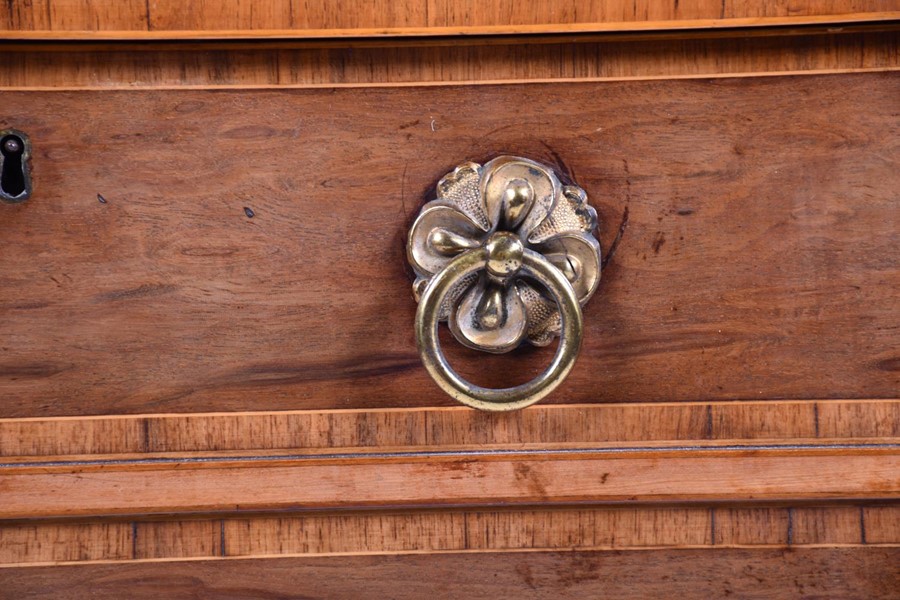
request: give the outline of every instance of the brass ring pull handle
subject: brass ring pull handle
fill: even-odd
[[[411,229],[407,247],[408,258],[417,275],[413,290],[419,303],[415,326],[418,348],[427,371],[447,394],[465,405],[488,411],[516,410],[534,403],[550,394],[572,370],[583,339],[582,307],[596,290],[600,275],[600,246],[593,234],[598,219],[580,187],[562,184],[550,168],[525,158],[501,157],[482,165],[467,162],[438,182],[437,199],[424,205]],[[463,380],[450,366],[440,349],[437,333],[440,320],[446,320],[455,338],[468,347],[494,353],[509,352],[525,341],[538,346],[548,345],[558,334],[560,343],[548,368],[534,380],[512,388],[488,389]]]
[[[418,346],[426,369],[444,391],[459,402],[478,409],[493,411],[519,409],[538,401],[554,390],[572,369],[581,344],[583,329],[582,315],[578,299],[570,283],[560,271],[541,255],[530,250],[521,251],[521,272],[540,282],[554,296],[562,316],[562,327],[559,346],[551,364],[539,377],[523,385],[502,389],[489,389],[465,381],[450,367],[440,349],[437,333],[439,309],[449,292],[466,276],[485,268],[491,259],[487,249],[470,250],[456,258],[432,280],[422,295],[416,317],[416,333]]]

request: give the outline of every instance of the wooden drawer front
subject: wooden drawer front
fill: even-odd
[[[14,597],[467,597],[782,597],[786,590],[819,597],[892,598],[900,539],[900,389],[896,298],[900,295],[898,125],[897,29],[881,2],[742,3],[738,2],[606,3],[600,12],[558,3],[523,3],[484,2],[462,15],[452,2],[410,2],[335,12],[328,3],[249,3],[83,2],[73,11],[55,1],[0,9],[0,37],[36,41],[9,43],[0,66],[0,127],[25,131],[33,146],[33,197],[0,208],[0,582]],[[427,376],[414,346],[414,302],[404,246],[410,223],[441,177],[460,162],[518,154],[549,164],[585,189],[599,214],[604,269],[599,291],[585,308],[585,345],[569,379],[541,404],[507,414],[481,413],[452,403]],[[467,351],[446,334],[443,348],[465,378],[495,387],[537,376],[554,350],[528,347],[500,357]],[[180,41],[189,39],[621,30],[632,32],[592,36],[379,40]],[[60,39],[176,39],[170,42],[72,43]],[[722,26],[754,26],[738,33],[713,31]]]
[[[511,152],[549,162],[583,186],[599,212],[606,267],[599,292],[587,307],[585,344],[576,368],[550,401],[565,402],[891,397],[898,389],[894,320],[898,293],[897,119],[900,78],[890,73],[796,77],[370,89],[5,92],[2,125],[24,130],[33,142],[34,197],[23,205],[3,206],[0,283],[3,402],[0,416],[431,406],[449,404],[424,373],[415,350],[412,325],[414,310],[403,247],[408,224],[439,178],[458,163]],[[534,349],[486,360],[447,342],[447,351],[464,376],[496,386],[532,377],[548,361],[552,349]]]

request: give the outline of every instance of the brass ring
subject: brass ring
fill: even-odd
[[[561,312],[561,329],[559,345],[551,363],[541,375],[527,383],[510,388],[496,389],[481,387],[462,379],[450,366],[440,349],[438,338],[438,328],[440,308],[446,296],[462,278],[486,267],[488,251],[482,247],[465,252],[448,263],[429,283],[422,294],[417,311],[415,328],[418,348],[427,371],[444,391],[458,401],[473,408],[489,411],[507,411],[521,409],[538,401],[550,394],[565,378],[572,368],[579,351],[583,335],[583,318],[578,298],[571,284],[563,273],[539,253],[526,249],[523,255],[521,273],[541,283],[553,296]]]

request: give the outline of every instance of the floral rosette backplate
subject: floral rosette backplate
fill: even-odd
[[[600,276],[600,246],[593,234],[597,224],[597,212],[588,205],[585,191],[576,186],[563,185],[550,168],[528,159],[504,156],[483,164],[465,163],[441,179],[437,186],[437,198],[424,206],[412,228],[407,247],[409,261],[418,277],[413,285],[417,301],[430,280],[458,255],[483,246],[495,232],[509,232],[518,236],[525,248],[541,254],[566,275],[583,306],[598,287]],[[447,296],[441,308],[440,319],[447,321],[455,338],[466,346],[495,353],[508,352],[525,341],[538,346],[548,345],[560,333],[561,321],[557,305],[548,292],[521,272],[500,280],[483,270],[461,280]]]

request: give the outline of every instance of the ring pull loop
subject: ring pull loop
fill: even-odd
[[[550,168],[525,158],[501,157],[482,165],[466,163],[439,181],[436,200],[424,205],[411,229],[407,248],[409,260],[418,276],[413,288],[419,303],[415,325],[418,348],[427,371],[445,392],[464,405],[483,410],[504,411],[524,408],[547,396],[562,382],[574,366],[583,338],[582,306],[596,290],[600,274],[600,246],[592,233],[596,227],[596,212],[588,205],[584,191],[574,186],[563,186]],[[538,346],[548,345],[558,335],[560,339],[556,353],[545,371],[530,382],[510,388],[494,389],[478,386],[461,378],[449,365],[439,346],[438,332],[439,321],[447,321],[455,338],[465,346],[493,353],[509,352],[525,341]]]
[[[523,255],[522,270],[551,292],[559,307],[562,317],[562,327],[559,346],[551,363],[541,375],[528,383],[511,388],[495,389],[481,387],[464,380],[451,368],[441,350],[438,339],[439,308],[450,291],[464,277],[487,267],[488,259],[486,250],[480,249],[466,252],[455,259],[430,282],[421,298],[416,317],[416,332],[418,348],[427,371],[444,391],[459,402],[478,409],[492,411],[503,411],[520,409],[539,401],[553,391],[565,378],[571,370],[580,348],[583,334],[582,312],[573,288],[564,275],[540,254],[527,249]]]

